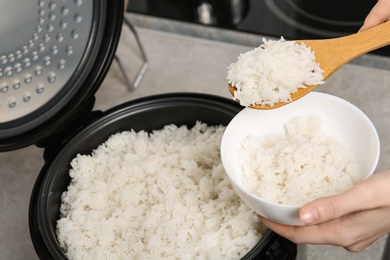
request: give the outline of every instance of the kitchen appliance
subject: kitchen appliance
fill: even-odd
[[[243,108],[234,101],[213,95],[189,93],[179,93],[151,96],[121,104],[107,111],[93,111],[94,95],[105,76],[114,58],[123,22],[123,1],[91,0],[37,0],[32,3],[19,0],[0,4],[3,8],[2,18],[7,26],[1,30],[2,40],[16,33],[21,39],[7,41],[1,46],[0,109],[0,153],[32,145],[44,148],[45,163],[36,181],[31,197],[29,213],[29,222],[31,238],[38,256],[42,259],[66,259],[56,239],[56,222],[59,217],[60,197],[69,184],[70,161],[79,153],[89,153],[112,134],[120,131],[133,129],[151,131],[167,124],[172,124],[192,126],[198,120],[211,125],[221,124],[225,125]],[[260,241],[244,259],[305,259],[305,246],[298,246],[268,229]]]
[[[351,0],[339,1],[335,0],[325,1],[295,0],[229,0],[225,1],[211,0],[191,0],[187,1],[175,0],[134,0],[129,2],[128,11],[151,16],[165,18],[219,28],[279,38],[282,36],[287,39],[293,40],[298,39],[317,39],[338,37],[357,32],[363,23],[366,16],[377,1],[373,0]],[[371,53],[390,56],[390,47],[385,47]]]
[[[112,134],[130,129],[151,131],[157,129],[161,129],[164,125],[171,124],[193,126],[198,119],[210,125],[226,124],[242,109],[236,102],[220,97],[203,94],[183,93],[174,93],[147,97],[122,104],[105,112],[97,119],[86,125],[79,131],[57,152],[55,157],[47,161],[39,176],[32,195],[30,213],[31,232],[33,241],[39,255],[44,258],[52,256],[56,259],[66,259],[56,241],[56,222],[59,216],[60,196],[66,190],[70,180],[68,173],[70,168],[70,162],[78,153],[87,154],[108,138]],[[244,259],[304,259],[304,246],[300,247],[268,230],[256,246]]]

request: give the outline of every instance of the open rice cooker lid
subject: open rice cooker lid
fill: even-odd
[[[0,51],[0,152],[13,150],[34,144],[44,147],[59,133],[78,118],[82,120],[90,114],[94,104],[94,95],[104,78],[114,57],[122,26],[124,7],[123,0],[37,0],[33,1],[17,0],[0,1],[0,36],[1,40]]]

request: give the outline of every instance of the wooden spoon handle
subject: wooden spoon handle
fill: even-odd
[[[323,75],[325,79],[343,65],[357,57],[371,51],[385,46],[390,44],[390,22],[386,22],[361,32],[339,38],[320,40],[310,40],[296,41],[305,43],[308,46],[315,52],[316,60],[324,71]]]

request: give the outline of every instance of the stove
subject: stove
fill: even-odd
[[[301,39],[319,39],[339,37],[357,32],[363,23],[366,16],[377,1],[373,0],[329,0],[323,1],[301,0],[185,0],[130,0],[128,11],[136,13],[175,20],[231,30],[278,38],[283,37],[290,40]],[[390,56],[390,46],[371,52],[379,55]]]

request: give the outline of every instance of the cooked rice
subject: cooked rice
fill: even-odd
[[[89,155],[78,155],[71,163],[72,169],[70,170],[71,182],[66,192],[62,194],[61,217],[57,224],[58,241],[69,259],[238,259],[245,255],[261,238],[262,226],[254,213],[239,199],[226,176],[220,158],[220,143],[225,127],[221,126],[215,127],[198,122],[192,129],[170,125],[152,133],[130,131],[114,134]]]
[[[285,41],[283,37],[279,41],[263,39],[263,44],[256,48],[240,55],[235,63],[230,64],[228,67],[227,79],[230,84],[236,87],[234,94],[234,98],[238,100],[242,106],[248,106],[253,104],[264,105],[273,105],[280,102],[291,102],[291,94],[296,92],[300,88],[305,88],[312,85],[318,85],[324,83],[323,79],[322,70],[319,64],[315,62],[315,56],[310,47],[308,47],[303,43],[298,44],[294,41]]]
[[[347,148],[333,138],[325,134],[321,129],[321,119],[317,116],[301,116],[295,118],[286,125],[286,135],[271,135],[264,137],[249,136],[242,141],[238,154],[238,160],[243,173],[243,184],[252,193],[262,198],[276,203],[301,206],[317,198],[340,193],[352,187],[359,179],[359,166],[351,160],[351,155]]]

